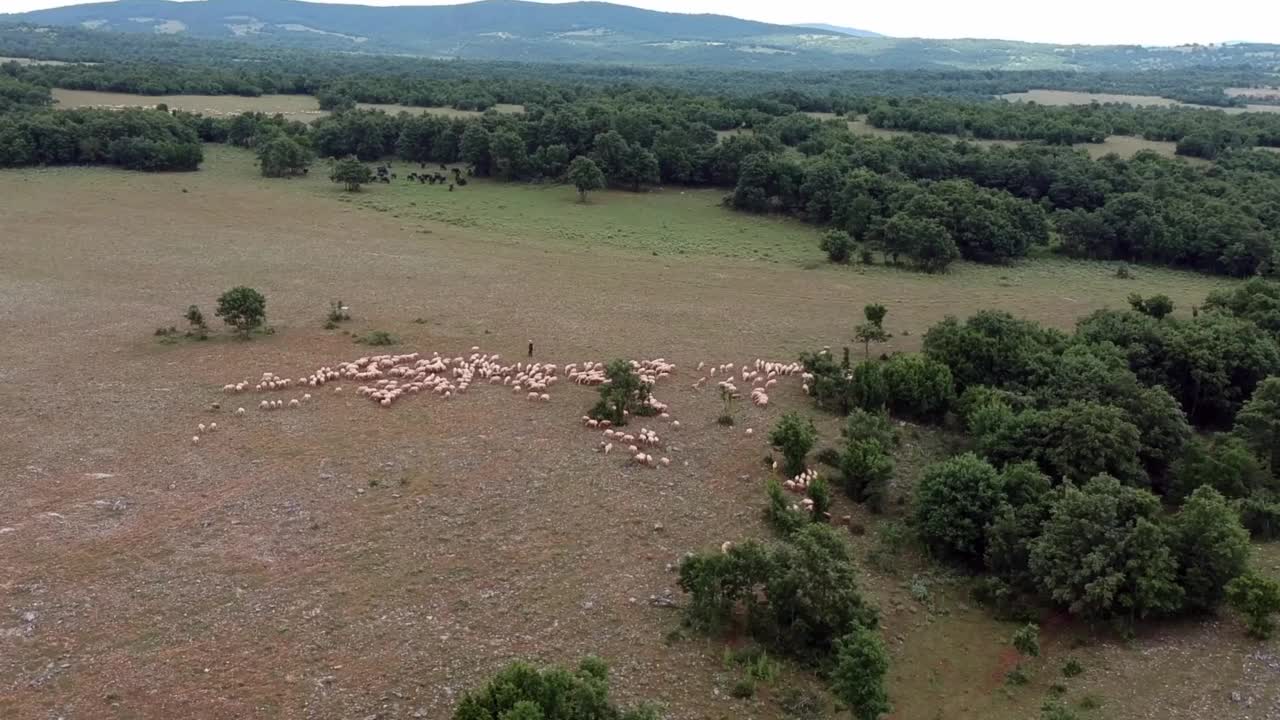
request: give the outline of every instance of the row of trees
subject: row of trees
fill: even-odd
[[[1045,106],[1032,103],[978,102],[938,98],[892,98],[878,101],[867,113],[867,121],[875,127],[916,132],[945,133],[980,139],[1037,140],[1052,144],[1101,143],[1110,135],[1127,135],[1180,143],[1177,153],[1210,159],[1227,150],[1257,146],[1280,146],[1280,116],[1274,113],[1253,113],[1231,114],[1198,108],[1142,106],[1112,103],[1069,106]]]

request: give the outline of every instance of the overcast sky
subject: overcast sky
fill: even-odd
[[[857,2],[842,0],[627,0],[625,4],[652,9],[676,12],[717,13],[782,24],[820,22],[855,27],[901,37],[981,37],[1059,43],[1163,45],[1233,41],[1280,42],[1280,0],[1078,0],[1056,3],[1021,0],[889,0],[885,2]],[[79,3],[69,0],[0,0],[0,12],[14,12]],[[424,5],[451,4],[455,0],[363,0],[362,5]]]

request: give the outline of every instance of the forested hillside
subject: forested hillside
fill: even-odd
[[[266,46],[381,53],[403,53],[430,57],[533,62],[590,62],[734,69],[796,70],[901,69],[964,69],[1114,71],[1177,69],[1199,66],[1231,67],[1276,56],[1276,46],[1239,44],[1168,48],[1133,46],[1065,46],[995,40],[858,37],[838,29],[773,25],[723,16],[662,13],[600,2],[551,4],[505,0],[427,7],[379,7],[309,3],[292,0],[206,0],[202,2],[170,2],[166,0],[123,0],[119,2],[87,4],[0,17],[15,21],[143,34],[238,40]]]

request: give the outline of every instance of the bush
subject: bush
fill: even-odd
[[[1243,526],[1248,530],[1255,539],[1262,541],[1280,539],[1280,499],[1269,493],[1266,493],[1244,499],[1237,504]]]
[[[1250,572],[1237,578],[1226,587],[1226,598],[1231,607],[1245,617],[1247,630],[1251,636],[1261,639],[1268,639],[1274,634],[1276,623],[1273,616],[1280,612],[1280,582]]]
[[[1027,657],[1038,657],[1040,653],[1039,626],[1034,623],[1028,623],[1015,631],[1010,642],[1020,655]]]
[[[1034,461],[1048,474],[1082,483],[1099,474],[1108,474],[1134,485],[1147,485],[1148,477],[1138,458],[1142,448],[1141,434],[1121,409],[1092,402],[1072,402],[1049,410],[1031,410],[1015,414],[1005,411],[992,414],[993,405],[984,406],[974,417],[976,440],[983,454],[996,464],[1026,461]]]
[[[821,249],[826,253],[830,262],[841,264],[848,263],[853,247],[853,240],[847,232],[832,230],[823,235],[820,245]]]
[[[914,525],[922,540],[938,553],[974,565],[982,561],[986,547],[986,527],[991,524],[1004,500],[1004,487],[999,473],[989,464],[971,452],[927,467],[915,488],[912,511]]]
[[[259,292],[249,287],[239,286],[225,292],[218,298],[216,314],[243,336],[247,337],[252,331],[260,327],[265,320],[266,298]]]
[[[903,354],[894,356],[884,363],[884,373],[890,412],[897,415],[927,420],[938,420],[945,414],[955,395],[955,388],[950,369],[946,365],[917,354]]]
[[[811,419],[803,417],[796,413],[787,413],[779,421],[769,436],[771,444],[782,452],[784,457],[784,472],[789,477],[794,477],[804,472],[806,468],[805,459],[817,440],[817,432]]]
[[[347,191],[352,192],[359,191],[360,187],[373,181],[373,172],[355,157],[349,157],[333,163],[330,174],[330,180],[335,183],[342,184]]]
[[[750,678],[743,677],[737,680],[732,687],[730,691],[731,696],[738,699],[747,699],[753,697],[756,691],[755,681]]]
[[[335,325],[339,323],[349,321],[351,318],[348,308],[341,299],[329,301],[329,310],[326,318],[327,322]]]
[[[778,703],[788,718],[795,720],[821,720],[825,715],[824,711],[825,703],[822,697],[816,692],[799,688],[790,687],[783,690],[779,696]]]
[[[853,717],[859,720],[877,720],[890,710],[885,679],[889,665],[889,659],[882,640],[876,631],[863,627],[859,627],[836,642],[834,666],[831,672],[832,693],[850,710]]]
[[[789,501],[782,486],[776,479],[770,478],[766,484],[768,499],[765,514],[766,519],[773,528],[782,536],[788,536],[810,522],[809,514],[804,510],[792,508],[793,503]]]
[[[842,432],[847,441],[873,440],[877,442],[886,450],[896,447],[898,442],[897,431],[886,414],[882,412],[870,412],[860,409],[855,409],[849,414]]]
[[[1250,551],[1249,534],[1241,524],[1239,516],[1224,497],[1211,487],[1201,487],[1194,492],[1170,524],[1170,543],[1179,563],[1178,582],[1185,592],[1185,608],[1196,611],[1208,611],[1217,607],[1223,600],[1227,583],[1246,572]]]
[[[1241,439],[1270,470],[1276,478],[1280,480],[1280,376],[1268,378],[1257,385],[1251,398],[1243,406],[1235,418],[1234,434]]]
[[[608,697],[607,665],[596,658],[586,658],[574,672],[558,667],[539,669],[520,661],[507,666],[482,687],[465,693],[453,713],[453,720],[538,720],[551,717],[567,720],[657,720],[657,713],[648,707],[623,712]]]
[[[397,336],[386,331],[378,330],[373,330],[360,337],[356,338],[355,342],[359,344],[364,344],[372,346],[390,346],[399,344],[400,340]]]
[[[199,340],[204,340],[208,338],[209,330],[208,326],[203,314],[196,305],[192,304],[188,309],[184,316],[190,327],[188,335]]]
[[[824,476],[818,475],[809,482],[806,492],[808,498],[813,502],[812,514],[814,522],[823,522],[830,512],[832,500],[830,488]]]
[[[1084,673],[1084,667],[1080,662],[1074,658],[1069,658],[1064,665],[1062,669],[1062,675],[1068,678],[1074,678]]]

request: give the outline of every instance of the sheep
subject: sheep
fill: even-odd
[[[748,436],[752,436],[754,432],[752,428],[746,428],[745,431],[745,435]]]
[[[199,436],[192,436],[191,440],[192,444],[196,444],[198,445],[200,439]]]
[[[202,423],[198,424],[197,428],[198,432],[202,433],[206,431],[206,426]]]
[[[603,448],[604,454],[609,454],[613,447],[613,443],[606,443]]]
[[[733,547],[734,547],[734,543],[731,541],[725,541],[720,547],[722,554],[728,554]]]
[[[663,457],[659,459],[661,463],[664,467],[669,467],[671,462],[669,458],[667,457]]]
[[[217,423],[211,423],[207,429],[211,432],[215,432],[217,429]]]
[[[246,412],[244,407],[238,407],[235,412],[235,415],[240,416],[244,416]]]
[[[309,394],[305,394],[301,397],[303,402],[310,401],[313,397]]]
[[[296,408],[300,407],[300,402],[296,399],[291,399],[289,402],[289,408]]]
[[[682,426],[678,420],[673,420],[671,423],[671,427],[674,429],[678,429]]]
[[[548,394],[544,393],[539,396],[539,400],[545,402],[546,402],[550,400],[550,395]]]

